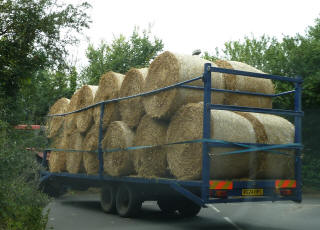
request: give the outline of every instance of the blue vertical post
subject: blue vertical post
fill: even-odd
[[[104,103],[101,103],[100,108],[100,113],[99,130],[98,148],[99,167],[99,176],[101,180],[103,177],[104,170],[103,163],[104,163],[103,156],[102,148],[103,130],[103,125],[104,107]]]
[[[42,165],[43,167],[47,167],[47,152],[49,151],[45,150],[44,149],[43,154],[42,158],[43,156],[42,161]]]
[[[302,187],[301,166],[301,149],[296,149],[295,152],[295,177],[297,184],[297,195],[296,199],[297,202],[301,202],[302,198]],[[294,108],[296,112],[302,112],[302,103],[301,99],[302,93],[302,82],[299,82],[295,83],[295,94],[294,101],[295,105]],[[301,123],[302,117],[300,116],[295,116],[295,143],[300,143],[301,145],[302,139],[302,132],[301,134],[302,128]],[[302,77],[298,77],[299,80]]]
[[[203,139],[210,139],[211,137],[210,115],[211,111],[210,107],[211,103],[211,64],[207,62],[204,66],[204,73],[203,77],[204,85],[204,92],[203,125]],[[207,142],[203,142],[202,145],[202,181],[201,196],[203,201],[206,202],[209,198],[209,190],[210,170],[210,161],[208,153],[209,151],[209,147]]]

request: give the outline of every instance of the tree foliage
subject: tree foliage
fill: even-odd
[[[0,96],[0,100],[4,100],[7,106],[7,110],[12,111],[17,108],[15,103],[11,103],[11,101],[16,101],[21,88],[30,86],[36,73],[45,69],[45,68],[56,69],[62,66],[66,66],[65,57],[66,53],[66,45],[75,43],[77,39],[72,31],[80,32],[89,25],[89,18],[85,11],[89,6],[86,2],[76,7],[72,5],[58,5],[55,0],[5,0],[0,2]]]
[[[31,83],[32,84],[28,84],[28,87],[23,87],[20,91],[20,93],[17,101],[22,104],[17,107],[18,116],[16,113],[15,115],[16,119],[23,121],[31,122],[35,124],[41,124],[45,121],[45,117],[48,112],[50,107],[59,99],[63,97],[70,98],[76,90],[77,84],[78,74],[76,69],[74,66],[55,71],[47,70],[39,71],[32,76]]]
[[[89,60],[89,65],[82,70],[81,74],[81,78],[84,83],[94,84],[98,84],[100,76],[108,71],[112,71],[121,73],[125,73],[132,67],[140,68],[148,66],[149,62],[163,49],[163,44],[161,40],[155,37],[151,38],[151,32],[143,31],[141,35],[136,27],[129,39],[122,35],[116,38],[109,44],[103,40],[99,47],[95,48],[92,44],[88,47],[86,55]]]

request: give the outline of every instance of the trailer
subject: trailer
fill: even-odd
[[[99,162],[99,171],[97,175],[62,173],[54,173],[47,171],[41,171],[41,183],[59,191],[59,188],[67,186],[76,189],[85,189],[89,187],[101,187],[101,204],[102,210],[108,213],[116,213],[123,217],[132,217],[138,213],[144,201],[157,201],[159,208],[166,213],[172,213],[176,212],[185,217],[191,217],[197,215],[201,209],[213,203],[249,202],[266,201],[286,201],[301,202],[302,198],[301,159],[302,144],[301,139],[301,120],[303,113],[301,104],[302,84],[302,77],[295,78],[214,67],[208,62],[204,67],[204,74],[195,78],[156,90],[131,96],[104,101],[70,113],[51,115],[55,116],[66,116],[70,114],[81,112],[100,105],[101,112],[100,116],[99,139],[97,151]],[[103,137],[102,124],[105,104],[133,98],[140,96],[146,96],[179,87],[187,89],[202,90],[204,94],[203,101],[203,139],[193,141],[202,143],[202,180],[183,180],[163,178],[143,178],[135,176],[129,176],[115,177],[104,174],[103,163],[103,152],[118,151],[117,149],[104,150],[101,144]],[[210,160],[209,149],[213,147],[233,147],[235,146],[243,148],[235,154],[256,151],[269,151],[275,149],[293,149],[295,153],[295,178],[288,180],[279,179],[265,180],[214,180],[210,178]],[[210,113],[211,109],[263,113],[279,115],[293,116],[295,129],[294,143],[277,145],[250,143],[242,143],[228,142],[211,139],[210,133]],[[287,82],[294,84],[293,90],[276,94],[265,94],[212,88],[211,81],[211,72],[238,75],[242,77],[255,77]],[[294,98],[294,110],[273,109],[214,104],[211,103],[211,91],[269,97],[273,98],[293,94]],[[201,79],[204,83],[203,87],[187,85],[189,83]],[[45,167],[47,154],[51,150],[60,151],[56,149],[45,149],[43,163]],[[151,146],[136,146],[123,149],[128,151],[140,148],[147,148]],[[182,144],[187,142],[171,143],[165,145]]]

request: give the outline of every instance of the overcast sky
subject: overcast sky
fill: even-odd
[[[280,39],[285,35],[295,35],[297,32],[303,34],[307,26],[313,25],[315,19],[320,17],[320,0],[223,0],[106,0],[87,0],[92,6],[89,13],[93,22],[89,30],[84,31],[85,36],[80,37],[81,42],[78,46],[71,49],[71,53],[73,61],[77,60],[77,66],[82,66],[86,64],[85,50],[90,42],[98,46],[101,40],[111,42],[116,35],[123,34],[130,37],[135,25],[143,29],[147,29],[151,24],[151,33],[163,40],[165,46],[164,50],[169,50],[174,52],[191,54],[194,49],[200,49],[204,51],[214,52],[215,47],[223,47],[224,42],[232,40],[237,40],[241,39],[246,35],[253,35],[257,37],[266,34],[270,36],[274,36]],[[62,2],[75,3],[83,2],[79,0],[68,0]]]

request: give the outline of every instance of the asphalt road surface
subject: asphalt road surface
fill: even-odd
[[[106,214],[101,211],[99,200],[99,194],[90,194],[86,193],[73,195],[69,194],[53,201],[47,206],[50,211],[47,229],[64,230],[96,230],[113,229],[118,230],[123,229],[144,230],[163,230],[180,229],[187,230],[191,229],[208,230],[222,229],[229,230],[295,230],[320,230],[320,195],[304,196],[304,200],[300,205],[292,202],[277,202],[273,203],[269,202],[247,203],[223,204],[216,204],[202,209],[198,216],[190,219],[184,219],[176,215],[167,215],[161,212],[155,202],[144,202],[141,213],[136,219],[122,218],[116,215]]]

